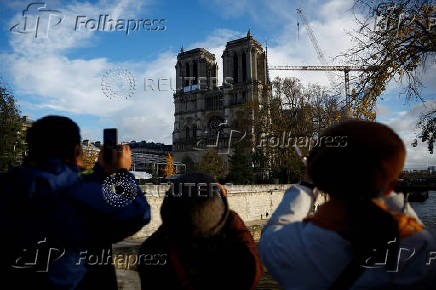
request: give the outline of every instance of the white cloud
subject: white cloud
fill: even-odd
[[[61,9],[65,16],[63,23],[49,31],[49,38],[40,38],[36,39],[29,35],[20,35],[10,34],[9,43],[12,49],[12,53],[0,55],[0,61],[7,69],[19,94],[34,95],[40,101],[32,107],[50,108],[67,112],[93,115],[114,122],[120,129],[121,139],[151,140],[170,144],[174,118],[173,91],[144,91],[144,77],[156,80],[161,77],[170,77],[175,81],[175,70],[176,54],[170,51],[163,51],[151,62],[134,62],[115,63],[105,58],[75,59],[67,56],[72,49],[95,46],[99,39],[98,34],[90,32],[74,32],[72,28],[77,14],[98,17],[103,11],[114,17],[129,17],[143,11],[148,2],[130,0],[118,1],[101,0],[95,4],[74,1]],[[211,2],[212,7],[226,18],[237,18],[246,13],[247,30],[251,23],[264,27],[275,28],[274,36],[268,39],[268,57],[269,65],[319,65],[316,53],[304,27],[300,21],[300,39],[297,41],[297,16],[294,3],[280,0],[272,3],[240,1]],[[339,0],[323,1],[311,0],[302,5],[328,61],[352,45],[346,32],[356,28],[354,17],[350,11],[353,0]],[[410,144],[415,135],[415,126],[416,118],[423,108],[419,105],[403,113],[395,112],[390,108],[379,105],[377,111],[381,117],[403,137],[408,148],[407,166],[426,165],[427,155],[424,143],[413,149]],[[105,71],[115,66],[125,67],[135,75],[137,92],[130,100],[122,102],[107,99],[102,93],[100,88],[101,78]],[[222,78],[222,60],[221,56],[227,41],[245,36],[246,31],[241,32],[225,29],[216,29],[205,39],[188,45],[185,49],[203,47],[215,54],[219,67],[219,77]],[[299,78],[305,83],[318,83],[329,87],[328,80],[324,72],[284,71],[286,72],[270,72],[271,78],[275,76],[294,76]],[[424,83],[430,91],[435,88],[436,80],[436,63],[431,63],[424,75]],[[83,135],[89,138],[100,136],[100,133],[83,127]],[[23,6],[11,20],[11,26],[21,21],[21,10]],[[61,6],[56,1],[47,2],[47,6],[55,9]],[[343,84],[343,74],[338,72],[337,78]],[[10,3],[10,7],[19,7],[15,1]],[[30,106],[25,102],[21,102],[22,106]],[[264,39],[256,39],[263,43]]]
[[[93,58],[89,59],[71,58],[66,56],[69,50],[92,45],[100,39],[94,32],[74,31],[75,17],[81,15],[98,19],[99,14],[108,14],[115,19],[122,16],[126,18],[136,14],[141,10],[145,3],[131,0],[117,1],[101,1],[95,4],[75,1],[68,5],[60,7],[54,1],[46,3],[48,8],[61,10],[65,18],[61,24],[49,30],[47,39],[42,36],[35,39],[33,35],[9,34],[9,43],[12,49],[12,53],[5,53],[0,55],[0,59],[13,82],[18,94],[36,96],[39,102],[31,107],[48,108],[69,113],[86,114],[112,119],[117,112],[121,112],[135,103],[135,99],[121,101],[111,100],[104,96],[101,90],[101,81],[103,74],[109,69],[121,65],[131,70],[137,78],[139,93],[143,83],[138,79],[146,63],[114,63],[104,58]],[[23,20],[20,10],[10,21],[11,26]],[[168,76],[168,71],[163,72],[155,71],[156,74]],[[21,106],[27,106],[29,102],[23,101]],[[165,67],[161,61],[157,66]],[[24,9],[27,4],[22,4]],[[170,62],[166,62],[167,67]]]
[[[145,65],[145,70],[141,71],[137,71],[137,92],[132,103],[112,115],[112,116],[123,135],[125,140],[151,140],[157,142],[163,142],[170,145],[172,141],[172,133],[174,118],[173,89],[175,86],[175,71],[176,55],[170,52],[165,52],[160,54],[158,58],[152,62]],[[160,92],[158,89],[158,80],[161,78],[171,78],[171,87],[168,81],[163,81]],[[153,84],[148,80],[146,89],[144,86],[144,78],[153,80]]]
[[[8,60],[10,64],[10,71],[14,78],[14,82],[18,88],[18,92],[22,94],[35,95],[41,96],[41,102],[43,106],[62,111],[87,114],[100,115],[105,115],[118,109],[125,104],[117,104],[117,106],[112,106],[107,102],[108,100],[102,93],[100,88],[101,78],[104,72],[110,65],[106,59],[102,58],[98,58],[89,60],[75,59],[68,59],[67,57],[58,55],[49,55],[36,58],[27,58],[23,56],[10,57]]]
[[[411,145],[415,139],[418,132],[416,126],[417,120],[421,113],[436,108],[436,100],[430,100],[424,104],[420,103],[411,108],[411,110],[397,112],[390,118],[383,122],[384,123],[396,131],[401,137],[406,145],[407,153],[405,168],[425,168],[428,161],[430,165],[436,165],[436,156],[429,154],[426,143],[423,143],[418,140],[418,144],[415,148]]]
[[[99,41],[92,33],[72,32],[63,27],[58,30],[50,31],[49,38],[34,38],[29,35],[11,35],[10,44],[14,53],[0,55],[0,59],[6,63],[18,93],[24,95],[34,95],[39,97],[39,103],[29,107],[29,102],[20,102],[28,108],[47,108],[70,113],[93,115],[108,120],[113,123],[119,128],[120,138],[125,140],[144,139],[160,142],[171,143],[174,116],[173,91],[168,86],[161,91],[157,91],[157,82],[159,78],[171,78],[175,83],[175,72],[176,54],[169,51],[161,52],[156,59],[150,62],[134,62],[114,63],[105,58],[73,59],[66,56],[68,49],[82,47],[89,41]],[[118,66],[126,68],[133,73],[136,79],[136,93],[131,99],[122,101],[112,100],[103,95],[100,84],[103,74],[109,69]],[[131,9],[137,7],[128,1],[123,1],[111,7],[105,2],[101,2],[95,5],[75,2],[62,10],[66,16],[65,21],[70,19],[70,23],[63,22],[64,27],[71,27],[73,17],[67,17],[73,15],[98,15],[105,11],[114,11],[110,15],[128,15]],[[219,29],[210,35],[205,41],[192,44],[190,47],[205,47],[217,55],[217,61],[221,62],[221,55],[226,42],[234,38],[237,33],[231,30]],[[92,139],[98,138],[101,133],[84,128],[84,137]],[[144,88],[144,78],[154,80],[155,91],[149,87]],[[11,22],[17,21],[21,18],[17,15]]]
[[[346,31],[356,27],[354,16],[348,11],[352,6],[352,1],[339,1],[335,0],[321,5],[304,5],[313,8],[303,12],[311,27],[328,64],[333,65],[333,64],[340,65],[337,60],[332,59],[345,50],[351,47],[351,43]],[[283,27],[283,31],[277,38],[272,41],[273,44],[268,48],[269,56],[269,65],[320,65],[315,48],[309,37],[307,29],[303,22],[293,13],[295,16],[286,21],[287,24]],[[326,72],[320,71],[271,71],[270,74],[272,78],[279,76],[283,77],[288,76],[296,77],[302,80],[304,84],[313,83],[317,83],[327,87],[331,87]],[[329,72],[343,91],[344,88],[344,72]],[[297,22],[300,24],[299,38],[298,39]],[[320,15],[312,20],[313,15]]]

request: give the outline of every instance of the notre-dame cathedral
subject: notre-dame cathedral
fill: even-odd
[[[198,164],[202,156],[208,148],[213,147],[226,163],[232,152],[231,142],[250,136],[251,132],[243,132],[233,129],[237,128],[237,116],[248,113],[244,103],[249,100],[257,100],[261,102],[262,94],[265,90],[271,87],[268,76],[267,67],[267,56],[261,44],[248,32],[245,37],[227,42],[226,47],[222,55],[223,63],[223,84],[218,87],[218,67],[215,55],[203,48],[197,48],[187,51],[181,50],[177,57],[176,72],[176,91],[174,95],[175,113],[175,118],[173,136],[173,149],[175,160],[183,162],[189,159]]]

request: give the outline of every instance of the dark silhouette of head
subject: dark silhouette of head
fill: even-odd
[[[350,120],[327,129],[323,132],[320,138],[342,137],[344,141],[339,147],[327,142],[323,142],[312,150],[308,159],[308,173],[314,184],[320,189],[328,193],[331,197],[344,200],[369,199],[388,193],[392,190],[404,164],[406,151],[404,144],[398,135],[389,127],[380,123],[357,120]]]
[[[350,120],[325,130],[321,137],[346,137],[346,146],[328,146],[328,141],[314,148],[308,157],[308,173],[314,184],[320,189],[328,193],[332,199],[331,203],[345,205],[345,214],[343,218],[343,224],[348,224],[348,230],[339,233],[351,243],[355,257],[361,266],[369,256],[374,254],[374,249],[378,249],[375,253],[386,253],[388,246],[395,252],[394,248],[398,250],[399,244],[398,223],[389,212],[382,209],[375,204],[372,199],[391,192],[403,167],[406,153],[405,147],[401,139],[391,128],[379,123],[366,121]],[[397,261],[395,255],[389,255],[387,262],[388,267],[393,267]]]
[[[81,141],[80,130],[77,124],[69,118],[60,116],[46,116],[33,123],[32,127],[27,130],[26,139],[28,150],[28,159],[30,162],[39,163],[51,158],[58,158],[64,161],[74,163],[80,153],[80,143]]]
[[[229,215],[229,211],[226,197],[222,186],[218,184],[214,178],[208,175],[200,173],[193,173],[183,175],[172,181],[171,188],[167,192],[161,208],[161,215],[163,224],[168,231],[178,237],[192,237],[205,238],[216,235],[222,229],[226,222]]]

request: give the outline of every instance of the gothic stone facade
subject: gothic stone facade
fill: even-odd
[[[188,156],[194,163],[199,163],[202,155],[206,152],[207,148],[211,146],[218,152],[224,161],[228,163],[229,152],[231,156],[231,143],[242,138],[243,133],[232,130],[236,127],[236,116],[246,113],[243,104],[249,100],[261,100],[264,89],[270,87],[267,75],[267,62],[266,55],[260,43],[253,38],[249,31],[245,37],[228,42],[222,55],[223,63],[223,85],[218,86],[218,66],[214,55],[203,48],[198,48],[187,51],[181,50],[177,57],[176,72],[176,91],[174,95],[175,113],[175,119],[173,135],[173,149],[175,160],[183,162]]]

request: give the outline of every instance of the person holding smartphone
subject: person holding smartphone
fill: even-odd
[[[6,280],[17,289],[117,289],[117,283],[111,254],[112,244],[132,235],[150,221],[150,207],[132,175],[128,171],[131,166],[131,154],[129,146],[118,146],[115,142],[109,152],[104,147],[93,170],[87,171],[80,170],[81,142],[80,131],[76,123],[69,118],[58,116],[47,116],[35,122],[26,135],[28,154],[23,166],[12,168],[2,179],[0,201],[0,220],[5,238],[1,240],[1,247],[7,250],[1,262],[1,270]],[[117,193],[112,185],[117,184],[117,176],[122,176],[124,184],[118,185]]]

